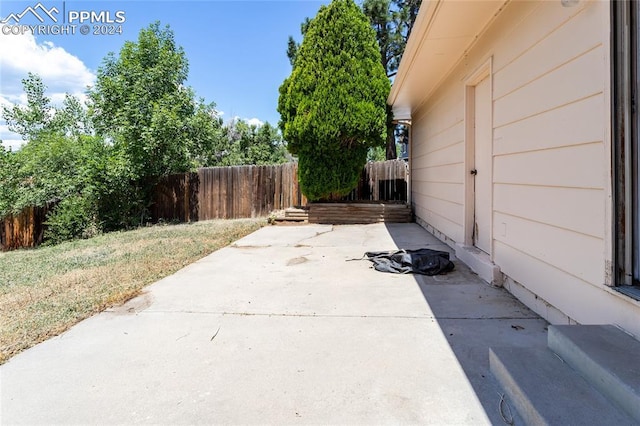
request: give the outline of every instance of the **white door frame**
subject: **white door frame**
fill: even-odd
[[[476,85],[486,78],[489,77],[489,88],[491,95],[493,94],[493,86],[492,57],[490,57],[464,80],[465,88],[465,115],[464,119],[465,127],[464,186],[464,244],[468,246],[474,246],[473,236],[474,228],[474,210],[475,206],[474,191],[474,176],[470,173],[475,167],[475,89]],[[491,208],[489,225],[490,245],[490,250],[489,257],[493,260],[494,245],[493,232],[493,185],[492,183],[489,191],[490,195],[489,204]],[[491,135],[491,141],[493,141],[493,95],[491,98],[491,107],[489,112]],[[491,143],[491,160],[490,181],[493,182],[493,143]]]

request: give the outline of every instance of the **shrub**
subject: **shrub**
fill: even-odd
[[[99,232],[99,228],[96,222],[96,217],[93,205],[88,197],[84,197],[80,195],[74,195],[61,200],[53,210],[48,214],[46,222],[45,240],[47,244],[56,244],[68,240],[80,238],[87,238],[93,236]]]

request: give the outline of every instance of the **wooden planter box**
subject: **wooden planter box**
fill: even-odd
[[[328,224],[366,224],[383,222],[402,223],[412,222],[413,218],[411,207],[405,203],[391,202],[373,202],[343,203],[337,202],[335,203],[313,203],[309,205],[309,223]]]

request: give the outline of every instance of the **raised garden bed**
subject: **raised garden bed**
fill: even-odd
[[[413,221],[413,215],[411,207],[404,202],[368,201],[366,202],[357,202],[313,203],[309,205],[309,214],[308,219],[309,223],[328,224],[366,224],[384,222],[407,223]]]

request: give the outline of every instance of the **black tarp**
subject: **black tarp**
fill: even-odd
[[[454,264],[450,261],[450,257],[448,252],[423,248],[415,250],[403,250],[370,252],[366,252],[365,256],[373,263],[373,267],[378,271],[384,272],[405,274],[410,273],[415,273],[427,275],[436,275],[446,273],[454,269]]]

